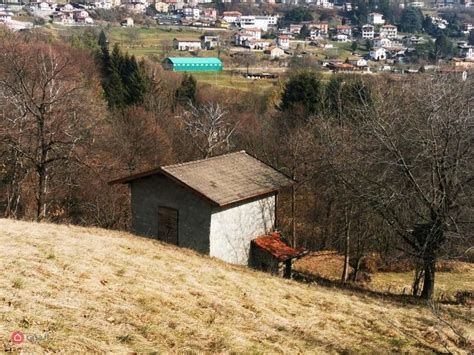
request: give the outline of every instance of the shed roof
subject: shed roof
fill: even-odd
[[[282,188],[293,184],[294,180],[245,152],[242,151],[205,159],[167,166],[116,180],[110,182],[110,184],[128,183],[138,179],[157,174],[164,175],[190,188],[202,196],[219,206],[223,206],[260,196],[276,192]]]
[[[241,16],[242,14],[240,12],[236,11],[224,11],[223,14],[223,16]]]
[[[305,253],[305,249],[295,249],[287,245],[281,238],[281,234],[278,232],[274,232],[274,233],[256,238],[252,242],[255,246],[266,251],[279,260],[283,261],[301,256]]]
[[[200,42],[202,41],[198,38],[188,37],[178,37],[180,38],[175,38],[173,39],[179,42]]]
[[[174,64],[211,64],[222,65],[222,61],[218,58],[210,57],[197,57],[199,58],[191,57],[169,57],[166,59],[170,61]]]

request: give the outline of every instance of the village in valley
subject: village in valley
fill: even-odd
[[[474,297],[474,0],[3,0],[0,11],[0,271],[0,352],[43,353],[310,353],[437,353],[472,354],[474,347],[473,311]]]
[[[131,53],[167,63],[166,57],[216,58],[222,62],[222,69],[243,75],[250,79],[274,79],[293,66],[302,65],[314,67],[331,72],[343,72],[372,73],[387,72],[411,74],[427,70],[450,70],[461,71],[471,68],[474,56],[472,3],[468,0],[424,2],[415,1],[370,3],[318,0],[298,4],[288,1],[235,2],[199,0],[183,1],[171,0],[163,1],[130,0],[74,1],[63,4],[49,0],[2,6],[0,21],[10,28],[18,30],[43,26],[60,33],[71,27],[78,29],[88,26],[105,29],[113,42],[117,42]],[[196,63],[185,69],[195,71],[210,71],[206,63]],[[168,69],[182,71],[181,67],[168,67]]]

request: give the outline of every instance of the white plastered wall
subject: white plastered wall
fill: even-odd
[[[240,204],[230,208],[216,210],[211,216],[210,239],[210,255],[230,263],[236,264],[247,265],[248,261],[251,240],[273,231],[275,223],[275,195],[250,202]]]

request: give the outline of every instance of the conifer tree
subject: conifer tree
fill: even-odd
[[[100,47],[101,53],[102,68],[103,70],[104,75],[107,75],[108,71],[110,68],[110,57],[108,41],[105,32],[102,30],[99,35],[98,43]]]
[[[103,66],[103,74],[104,78],[103,83],[104,92],[110,108],[120,109],[132,105],[142,104],[147,90],[148,82],[148,78],[145,71],[144,62],[138,63],[134,56],[129,56],[128,53],[123,54],[117,44],[113,46],[112,53],[109,53],[108,45],[105,36],[101,34],[99,41],[101,45]]]
[[[193,103],[196,101],[196,90],[197,84],[195,78],[191,75],[185,74],[181,83],[180,87],[176,90],[175,96],[176,104],[186,104],[190,102]]]
[[[307,115],[317,114],[321,107],[322,95],[322,86],[320,80],[314,72],[308,71],[303,71],[291,77],[285,86],[280,107],[279,107],[281,111],[291,111],[297,106],[301,107]]]
[[[107,76],[104,85],[104,89],[107,100],[110,108],[122,108],[126,106],[126,90],[122,78],[123,65],[124,61],[123,57],[119,48],[117,44],[115,44],[110,57],[110,64],[107,70]]]

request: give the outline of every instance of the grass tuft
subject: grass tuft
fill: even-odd
[[[12,283],[12,287],[16,289],[23,289],[24,287],[24,283],[23,279],[18,278],[14,278],[16,279],[13,279]]]

